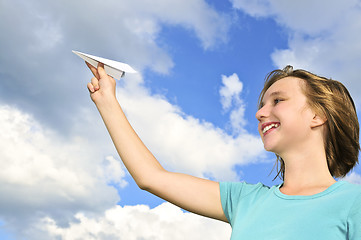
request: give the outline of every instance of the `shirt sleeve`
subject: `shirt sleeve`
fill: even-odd
[[[348,219],[348,239],[351,240],[360,240],[361,238],[361,194],[359,194],[354,203],[350,211]]]
[[[249,184],[245,182],[220,182],[220,190],[222,207],[225,215],[227,218],[229,223],[233,226],[234,220],[237,213],[237,209],[242,200],[244,204],[244,197],[254,193],[251,198],[248,198],[247,201],[254,201],[255,198],[259,197],[259,193],[265,192],[261,190],[268,190],[269,188],[260,183],[254,184]]]
[[[227,218],[229,223],[232,225],[233,221],[233,213],[234,213],[238,203],[239,198],[240,199],[243,186],[243,182],[238,183],[230,182],[220,182],[220,190],[222,207],[225,215]]]

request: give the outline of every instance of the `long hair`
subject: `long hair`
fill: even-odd
[[[272,84],[281,79],[287,77],[296,77],[304,80],[306,86],[303,90],[310,107],[319,114],[327,119],[325,124],[326,128],[326,134],[324,139],[326,156],[329,171],[333,177],[344,177],[358,162],[358,156],[360,148],[359,139],[359,125],[355,105],[348,91],[344,85],[338,81],[319,76],[301,69],[293,70],[293,67],[288,65],[282,70],[278,69],[273,71],[266,76],[264,87],[259,97],[258,108],[259,108],[265,93]],[[276,154],[277,158],[276,164],[278,169],[277,175],[275,176],[274,181],[278,176],[284,181],[285,168],[285,164],[282,158]],[[278,163],[281,163],[279,168]]]

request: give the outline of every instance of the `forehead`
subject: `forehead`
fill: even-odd
[[[267,99],[269,96],[277,94],[278,95],[285,94],[294,96],[300,94],[304,95],[302,90],[302,86],[304,83],[302,79],[294,77],[286,77],[277,81],[270,86],[266,91],[264,95],[263,99]]]

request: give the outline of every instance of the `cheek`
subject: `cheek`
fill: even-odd
[[[307,124],[307,120],[304,116],[297,114],[293,114],[295,115],[289,116],[287,123],[286,121],[283,125],[282,125],[284,129],[291,137],[292,138],[296,138],[296,136],[302,136],[306,134],[308,134],[309,125]]]

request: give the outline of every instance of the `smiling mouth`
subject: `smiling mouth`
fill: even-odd
[[[266,126],[262,128],[262,132],[264,136],[265,135],[272,129],[276,128],[280,126],[280,123],[270,123],[272,124],[267,124]]]

